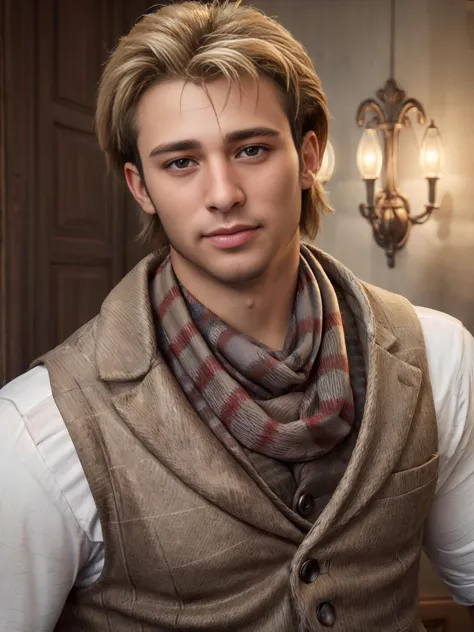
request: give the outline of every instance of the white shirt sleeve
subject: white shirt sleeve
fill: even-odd
[[[38,387],[45,383],[46,393],[50,384],[45,368],[38,368],[20,378],[0,391],[0,632],[51,632],[54,628],[70,590],[77,581],[87,560],[93,559],[95,543],[89,538],[79,520],[82,505],[77,493],[88,487],[82,471],[77,477],[77,459],[70,438],[60,433],[68,433],[63,423],[58,428],[52,415],[51,399],[41,400],[30,410],[28,400],[37,397]],[[78,513],[72,511],[64,490],[59,486],[51,469],[57,464],[63,469],[66,492],[75,495]],[[36,435],[31,436],[29,413],[34,415]],[[89,505],[94,506],[89,490]],[[76,485],[74,479],[79,480],[82,474],[82,482]],[[18,410],[20,401],[26,410]]]
[[[423,327],[427,350],[428,361],[437,417],[440,460],[438,480],[434,502],[426,524],[425,551],[446,583],[455,601],[463,605],[474,605],[474,340],[471,334],[455,319],[431,310],[417,310]]]

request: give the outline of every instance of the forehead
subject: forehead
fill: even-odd
[[[149,145],[185,138],[204,139],[217,136],[221,138],[226,133],[249,127],[268,126],[290,133],[290,128],[284,105],[284,96],[278,86],[270,79],[262,77],[258,81],[244,77],[239,84],[230,82],[224,77],[206,84],[205,89],[201,86],[180,79],[162,81],[153,86],[144,94],[137,108],[138,143],[141,149],[146,151]]]

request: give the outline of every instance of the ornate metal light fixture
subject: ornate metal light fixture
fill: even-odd
[[[423,223],[428,220],[434,209],[439,208],[436,202],[436,184],[441,175],[443,156],[441,141],[438,130],[433,121],[426,130],[420,154],[420,160],[428,185],[428,202],[425,206],[425,210],[416,215],[412,215],[408,199],[397,189],[398,144],[400,131],[409,124],[408,113],[417,112],[419,124],[424,124],[426,118],[424,109],[420,102],[412,98],[406,98],[406,94],[397,84],[394,78],[394,44],[395,0],[391,1],[391,61],[390,66],[391,76],[382,88],[376,94],[378,100],[371,98],[364,100],[359,106],[356,117],[359,127],[365,126],[359,145],[357,155],[358,168],[366,186],[367,202],[359,206],[360,213],[371,223],[375,240],[385,251],[389,267],[394,267],[396,251],[402,248],[407,242],[411,225]],[[374,185],[382,172],[382,189],[376,193]],[[366,124],[366,114],[372,110],[374,117]],[[384,141],[383,152],[378,137],[378,131],[382,134]]]

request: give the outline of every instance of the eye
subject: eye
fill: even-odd
[[[252,145],[246,147],[239,152],[238,156],[242,155],[245,157],[253,158],[254,157],[259,157],[260,155],[268,150],[266,147],[258,145]]]
[[[190,167],[192,163],[196,162],[188,158],[178,158],[166,164],[165,167],[166,169],[175,170],[184,170]]]

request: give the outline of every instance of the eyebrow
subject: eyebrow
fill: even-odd
[[[280,135],[278,131],[272,128],[266,127],[254,127],[231,132],[225,135],[224,140],[225,144],[232,144],[236,142],[248,140],[257,137],[276,137]],[[174,152],[196,150],[202,147],[201,143],[197,140],[193,139],[188,139],[171,142],[156,146],[149,154],[150,158],[163,154]]]

